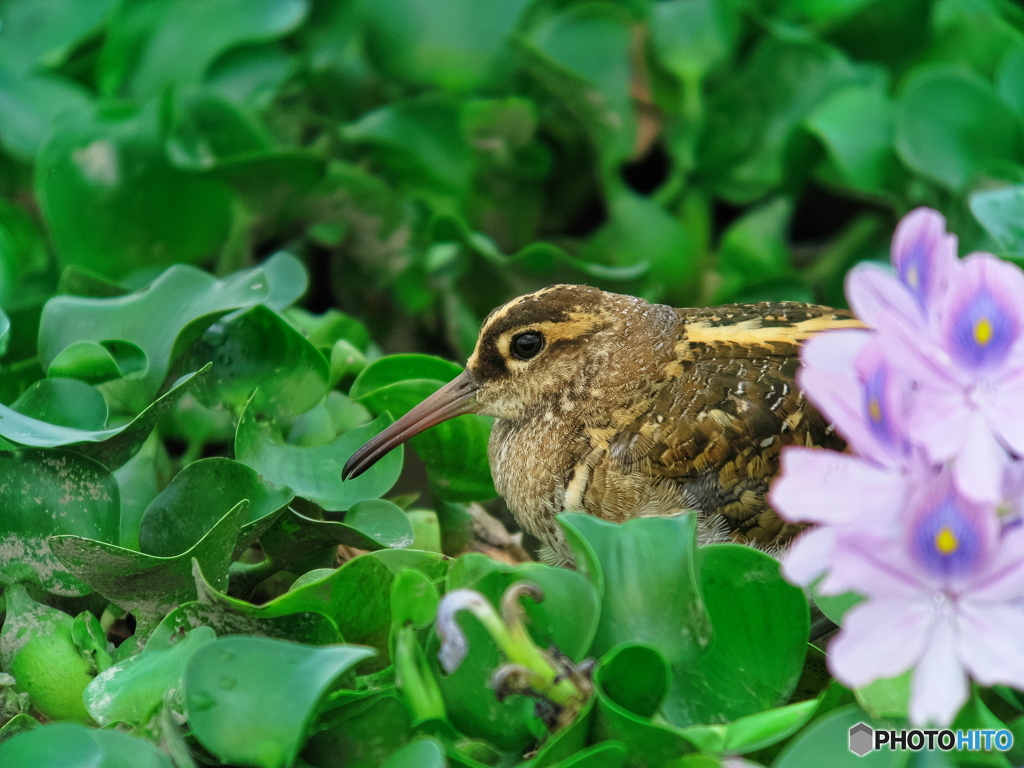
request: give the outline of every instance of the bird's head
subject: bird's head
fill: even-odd
[[[392,449],[425,429],[461,414],[479,413],[513,421],[530,419],[540,412],[558,408],[565,412],[589,407],[609,407],[617,396],[626,396],[646,382],[672,353],[678,319],[673,309],[634,298],[580,285],[556,285],[520,297],[494,310],[485,320],[465,371],[359,449],[342,471],[345,478],[357,476]]]

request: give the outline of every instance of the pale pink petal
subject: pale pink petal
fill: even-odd
[[[957,259],[957,237],[946,232],[944,217],[934,209],[919,208],[903,217],[895,231],[892,244],[892,262],[901,279],[918,300],[922,307],[930,308],[943,298],[944,293],[959,265]]]
[[[895,312],[904,322],[922,324],[923,315],[915,297],[897,277],[887,270],[875,264],[863,263],[854,267],[847,275],[845,281],[845,294],[856,316],[866,324],[875,328],[884,328],[887,321],[884,316],[888,313]]]
[[[963,586],[962,593],[969,596],[970,600],[979,603],[998,603],[1024,600],[1024,530],[1018,527],[1003,536],[996,554],[980,573]]]
[[[1024,635],[1024,605],[980,603],[972,599],[963,601],[957,611],[957,622],[956,652],[973,678],[982,685],[1004,684],[1024,690],[1024,645],[1020,642]]]
[[[993,387],[982,406],[991,427],[1014,453],[1024,457],[1024,366],[1001,377],[997,385]],[[1017,356],[1024,361],[1024,348]]]
[[[908,429],[914,443],[923,447],[934,462],[944,462],[958,455],[963,448],[972,415],[961,389],[939,381],[936,386],[929,384],[921,386],[910,398],[910,412],[908,418]]]
[[[919,726],[932,724],[942,726],[950,724],[967,699],[969,691],[968,678],[961,666],[955,650],[953,629],[948,619],[942,619],[935,624],[925,651],[916,668],[911,681],[910,718],[912,724]]]
[[[788,446],[781,455],[781,474],[773,484],[769,496],[770,504],[789,522],[814,522],[837,524],[858,520],[865,523],[895,515],[901,507],[906,491],[906,481],[900,472],[873,464],[859,457],[830,450]]]
[[[836,530],[830,526],[821,526],[804,531],[798,535],[782,559],[782,572],[784,577],[792,583],[802,586],[808,586],[823,573],[829,569],[836,540]]]
[[[829,665],[835,677],[843,684],[853,688],[862,687],[878,679],[893,677],[906,671],[920,659],[930,635],[934,618],[930,604],[924,601],[908,602],[893,600],[872,600],[855,605],[844,617],[842,630],[829,646]]]
[[[987,421],[980,412],[972,412],[967,424],[964,444],[953,465],[954,478],[958,489],[965,497],[980,502],[997,502],[1001,499],[1004,469],[1009,462],[1010,458],[989,427]]]
[[[858,531],[851,525],[837,530],[837,539],[831,559],[831,568],[827,576],[816,588],[821,594],[841,594],[850,590],[877,600],[900,600],[908,602],[919,600],[922,594],[931,595],[936,587],[908,557],[896,528],[881,528]]]

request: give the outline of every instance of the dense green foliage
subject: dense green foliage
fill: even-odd
[[[0,577],[6,610],[0,637],[0,766],[231,764],[261,766],[709,766],[733,756],[786,768],[859,761],[846,751],[846,730],[857,721],[906,718],[906,680],[884,681],[854,693],[826,678],[820,650],[807,644],[808,603],[765,554],[726,544],[695,551],[691,519],[638,520],[620,528],[575,515],[563,519],[581,569],[504,564],[464,550],[473,533],[468,504],[494,497],[486,460],[487,418],[463,416],[411,441],[430,481],[421,498],[395,492],[404,462],[398,450],[355,481],[341,482],[340,468],[355,448],[461,370],[454,362],[470,352],[481,318],[498,302],[553,281],[584,282],[678,305],[773,298],[842,302],[842,277],[853,262],[884,257],[897,216],[922,203],[944,211],[964,245],[1024,259],[1024,10],[1009,0],[691,0],[603,2],[509,0],[0,0]],[[560,731],[555,705],[516,693],[500,699],[488,682],[504,657],[476,618],[459,614],[471,651],[455,673],[441,672],[434,621],[441,594],[475,588],[497,605],[512,584],[536,583],[546,598],[503,617],[575,665],[593,658],[593,695]],[[1024,730],[1020,696],[1008,690],[974,696],[956,726]],[[969,756],[972,765],[1020,764],[1024,751]],[[907,755],[883,752],[863,761],[902,766]],[[338,545],[366,551],[338,565]],[[935,754],[929,763],[951,766],[961,757]]]

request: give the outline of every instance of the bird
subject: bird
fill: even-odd
[[[729,540],[780,553],[801,528],[780,518],[765,498],[784,446],[793,445],[844,449],[843,440],[800,391],[795,381],[802,341],[827,330],[863,327],[849,311],[796,302],[765,302],[701,308],[676,308],[583,285],[559,284],[521,296],[495,309],[485,319],[465,371],[354,452],[343,469],[342,478],[356,477],[395,447],[431,426],[462,414],[478,413],[495,417],[487,449],[493,480],[520,527],[542,541],[541,559],[552,564],[572,564],[572,553],[555,517],[563,511],[585,512],[611,522],[697,511],[701,541]]]

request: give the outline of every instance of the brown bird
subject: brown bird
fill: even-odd
[[[564,511],[583,511],[617,523],[638,516],[672,515],[697,509],[704,539],[729,538],[771,550],[783,546],[800,528],[781,520],[765,501],[769,482],[778,473],[780,448],[788,444],[842,448],[843,442],[794,385],[801,341],[826,329],[861,326],[849,312],[793,302],[740,304],[698,309],[677,309],[585,286],[559,284],[518,298],[493,311],[485,320],[467,370],[356,451],[344,467],[343,478],[355,477],[392,449],[427,428],[460,414],[479,413],[495,417],[488,453],[496,487],[520,525],[551,548],[543,557],[551,562],[569,562],[572,557],[554,515]]]

